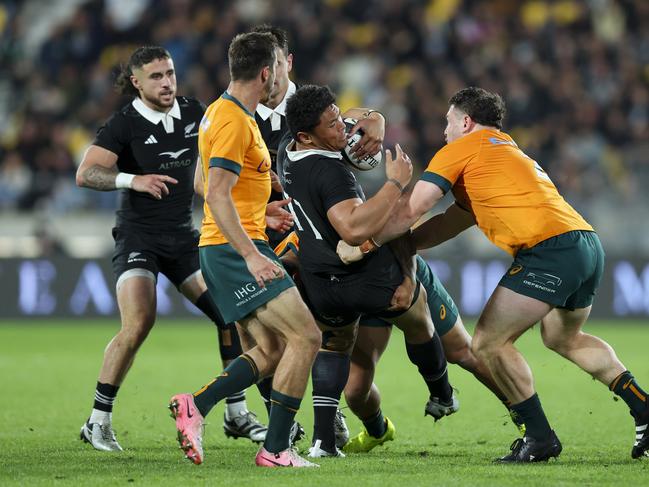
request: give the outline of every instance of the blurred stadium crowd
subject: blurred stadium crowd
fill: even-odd
[[[594,213],[604,208],[643,208],[646,204],[649,163],[649,2],[645,0],[532,0],[517,2],[502,0],[370,0],[366,2],[347,0],[302,1],[286,0],[50,0],[4,0],[0,10],[0,208],[64,213],[80,209],[113,210],[116,194],[77,189],[73,183],[76,166],[99,125],[124,101],[112,89],[115,67],[126,60],[132,48],[144,44],[161,44],[171,52],[177,69],[180,94],[192,95],[209,104],[227,85],[227,47],[233,35],[267,21],[288,29],[294,59],[293,80],[330,85],[338,94],[341,107],[372,106],[387,114],[386,147],[401,142],[422,171],[433,153],[444,144],[443,133],[448,96],[465,85],[477,85],[503,94],[509,108],[504,127],[530,156],[538,160],[571,203],[597,223]]]

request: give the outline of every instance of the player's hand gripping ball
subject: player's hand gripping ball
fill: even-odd
[[[351,152],[352,147],[360,140],[363,134],[362,128],[352,136],[347,139],[347,145],[342,151],[343,159],[357,169],[364,171],[372,170],[373,169],[380,165],[383,156],[381,151],[380,151],[373,155],[367,155],[361,159]],[[346,132],[350,131],[353,126],[357,123],[357,119],[345,118],[344,121],[346,128]]]

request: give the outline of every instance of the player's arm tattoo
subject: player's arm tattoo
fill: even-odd
[[[85,170],[83,174],[83,186],[101,191],[108,191],[115,190],[116,188],[115,180],[118,173],[117,168],[110,168],[96,164]]]

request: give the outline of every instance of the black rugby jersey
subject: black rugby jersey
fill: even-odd
[[[353,173],[343,160],[340,152],[320,150],[290,151],[294,144],[291,138],[287,137],[282,140],[278,154],[278,165],[284,192],[293,199],[290,208],[295,217],[295,226],[300,242],[298,255],[301,269],[314,274],[327,274],[336,275],[364,273],[371,273],[371,269],[382,269],[386,266],[398,265],[396,258],[388,246],[383,246],[360,261],[347,265],[342,262],[336,253],[337,244],[341,238],[327,218],[327,211],[336,204],[349,199],[359,198],[365,202],[365,196]]]
[[[164,117],[145,106],[141,100],[137,98],[114,114],[98,131],[93,143],[118,155],[117,166],[120,172],[138,175],[149,174],[167,175],[178,180],[177,184],[166,183],[170,193],[159,201],[149,194],[126,189],[121,190],[120,202],[116,217],[116,226],[136,227],[143,230],[168,232],[183,231],[193,228],[191,215],[192,207],[194,170],[198,154],[197,142],[199,125],[206,107],[196,99],[178,96],[172,110]],[[166,131],[173,126],[173,131]]]
[[[255,114],[255,119],[271,156],[271,168],[275,173],[279,175],[277,167],[277,156],[279,145],[282,140],[289,132],[285,114],[286,103],[289,97],[293,95],[297,89],[297,85],[289,80],[289,85],[286,93],[283,99],[274,110],[262,104],[258,104]],[[267,227],[266,232],[269,238],[269,244],[273,247],[280,243],[289,232],[279,232]],[[283,199],[282,193],[272,190],[268,201],[277,201]]]
[[[277,173],[276,164],[277,153],[281,140],[288,131],[288,127],[285,114],[286,102],[296,91],[297,85],[290,80],[287,91],[283,99],[274,110],[269,108],[262,104],[258,104],[255,114],[255,119],[271,156],[272,170]]]

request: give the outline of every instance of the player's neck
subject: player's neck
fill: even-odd
[[[496,128],[497,127],[483,125],[476,123],[472,128],[466,135],[468,135],[475,132],[483,130],[493,130],[500,131],[500,129]]]
[[[254,114],[260,101],[261,95],[261,90],[259,90],[254,86],[249,83],[231,82],[226,90],[228,94],[238,100],[250,113]]]
[[[303,143],[295,141],[294,151],[304,151],[311,150],[324,151],[337,152],[337,149],[334,147],[327,147],[327,146],[312,142],[313,143]]]

